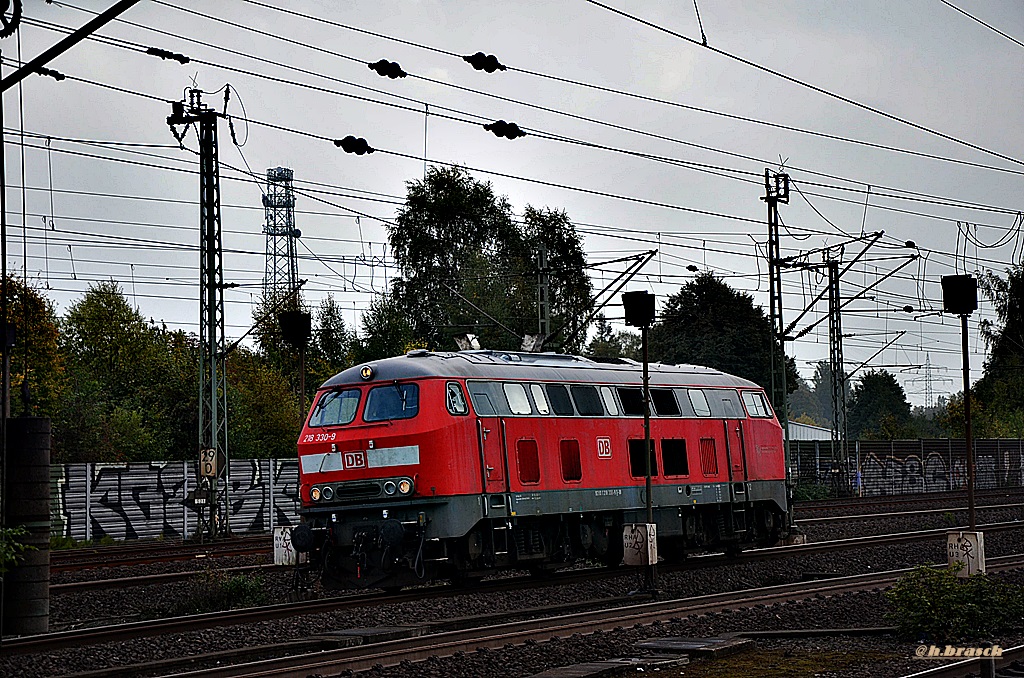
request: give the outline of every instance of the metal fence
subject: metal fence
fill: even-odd
[[[848,443],[848,481],[854,491],[864,496],[946,491],[965,488],[967,480],[966,445],[964,439],[920,439],[888,441],[858,441]],[[1024,455],[1024,441],[1016,439],[975,439],[976,489],[987,489],[1022,486],[1022,459]],[[831,483],[840,471],[830,440],[818,441],[790,441],[791,458],[798,482]]]
[[[189,492],[196,488],[197,462],[177,461],[114,464],[102,463],[56,465],[51,467],[51,535],[79,540],[93,540],[108,536],[117,540],[160,537],[178,539],[192,535],[196,529],[197,514],[186,502]],[[298,459],[272,460],[235,460],[230,461],[229,511],[230,528],[233,533],[270,533],[275,526],[296,524],[298,506]]]

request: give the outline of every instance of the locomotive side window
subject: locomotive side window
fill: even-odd
[[[546,384],[546,392],[548,399],[555,414],[561,416],[573,416],[575,413],[567,388],[563,385],[557,384]]]
[[[503,387],[511,412],[520,415],[533,413],[525,388],[521,384],[515,383],[504,383]]]
[[[697,417],[711,417],[711,410],[704,392],[698,389],[689,389],[687,392],[689,400]]]
[[[686,439],[662,439],[661,443],[662,457],[665,476],[689,476]]]
[[[582,474],[579,441],[571,439],[560,440],[560,453],[561,469],[563,480],[567,482],[579,482],[582,478]]]
[[[660,416],[680,416],[680,411],[673,392],[669,389],[650,389],[651,400],[656,412]]]
[[[360,397],[360,391],[356,389],[349,389],[341,391],[330,391],[321,397],[309,420],[309,426],[316,427],[343,425],[350,423],[354,420]]]
[[[596,388],[592,386],[572,386],[570,390],[578,412],[583,416],[604,416],[604,410],[602,406],[600,397]]]
[[[644,412],[644,400],[641,388],[629,388],[621,387],[617,389],[620,401],[621,401],[623,414],[629,416],[643,416]]]
[[[474,408],[477,414],[481,416],[506,416],[512,414],[500,383],[491,382],[471,381],[466,383]]]
[[[606,409],[611,416],[618,416],[619,412],[612,389],[606,386],[602,386],[600,389],[601,396]]]
[[[363,416],[364,421],[368,422],[404,419],[415,417],[418,412],[418,385],[414,383],[406,384],[396,384],[375,387],[370,390]]]
[[[538,447],[536,440],[522,439],[517,442],[516,448],[517,450],[517,462],[518,474],[520,482],[524,484],[535,484],[539,482],[540,478],[540,473]]]
[[[758,392],[746,391],[742,393],[743,402],[746,407],[748,414],[752,417],[769,417],[773,415],[768,407],[763,395]]]
[[[706,476],[713,476],[718,474],[718,463],[716,447],[716,442],[714,438],[701,438],[699,441],[699,450],[702,474]]]
[[[542,387],[538,384],[531,384],[530,388],[536,408],[539,414],[546,415],[550,414],[549,406]]]
[[[630,471],[631,476],[636,477],[646,477],[646,463],[644,457],[644,439],[628,439]],[[657,461],[655,451],[655,441],[651,439],[650,454],[651,473],[652,477],[658,475]]]
[[[468,406],[465,399],[460,385],[456,382],[448,382],[446,385],[446,405],[449,412],[454,415],[464,415],[468,413]]]
[[[743,417],[737,392],[730,389],[704,389],[705,398],[711,411],[711,416],[719,418],[734,418]]]

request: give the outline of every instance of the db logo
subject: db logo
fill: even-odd
[[[604,437],[599,437],[597,440],[597,452],[599,458],[612,458],[612,453],[611,442],[610,438]]]
[[[343,457],[344,469],[361,469],[366,468],[366,454],[362,451],[357,451],[353,452],[348,452],[344,453]]]

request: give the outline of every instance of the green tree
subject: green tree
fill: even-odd
[[[402,354],[415,347],[414,328],[391,295],[377,295],[371,302],[369,307],[361,316],[362,334],[354,343],[353,351],[356,363],[368,362]]]
[[[565,212],[546,208],[538,209],[527,205],[524,211],[523,224],[525,241],[534,250],[542,246],[546,249],[549,275],[550,329],[552,335],[546,348],[557,348],[566,353],[577,353],[582,352],[588,327],[582,322],[591,313],[593,306],[593,290],[589,279],[585,273],[586,258],[580,238]],[[523,263],[523,274],[527,282],[528,294],[535,294],[530,276],[537,268],[531,259]],[[532,297],[527,307],[533,311]]]
[[[263,357],[245,348],[238,348],[229,357],[227,368],[228,386],[228,441],[232,456],[244,458],[277,458],[294,456],[304,411],[300,413],[299,400],[285,377]]]
[[[585,259],[579,237],[564,211],[527,207],[521,222],[517,221],[507,198],[495,194],[490,183],[477,181],[463,168],[431,167],[424,178],[407,183],[407,199],[387,233],[400,272],[386,305],[395,308],[408,320],[414,340],[430,348],[454,349],[454,335],[470,332],[479,336],[482,346],[499,349],[520,349],[523,335],[536,333],[537,251],[542,246],[547,247],[552,330],[562,328],[549,345],[579,351],[585,340],[586,328],[579,325],[592,308],[589,281],[584,273]]]
[[[979,278],[979,287],[992,306],[996,316],[996,321],[983,320],[980,324],[980,331],[988,347],[988,355],[984,364],[983,375],[972,388],[972,429],[975,436],[1010,437],[1024,437],[1024,268],[1018,265],[1007,270],[1005,279],[989,271]],[[959,431],[963,431],[962,393],[958,400],[951,399],[945,419]]]
[[[7,280],[8,308],[8,323],[14,328],[15,345],[11,353],[11,387],[12,399],[11,410],[15,415],[24,409],[24,403],[19,404],[18,394],[23,392],[22,385],[27,382],[27,389],[30,400],[29,412],[49,417],[53,414],[66,387],[66,368],[63,354],[59,344],[59,323],[52,302],[37,289],[16,278],[9,276]]]
[[[748,379],[767,389],[771,389],[771,359],[773,347],[778,351],[778,344],[773,338],[772,324],[762,308],[754,305],[752,296],[736,290],[708,271],[699,275],[681,287],[678,293],[669,297],[661,313],[661,318],[650,330],[650,360],[673,364],[687,363],[708,366]],[[799,378],[793,358],[787,357],[787,387],[790,392],[797,388]]]
[[[340,307],[332,296],[328,295],[321,302],[316,312],[312,339],[310,348],[307,352],[307,398],[311,397],[320,384],[352,364],[354,345],[354,337],[345,324]]]
[[[892,374],[884,370],[871,370],[864,374],[854,387],[848,412],[848,432],[851,439],[875,439],[890,440],[917,436],[912,424],[911,408],[903,388]]]
[[[592,358],[630,358],[638,361],[642,359],[641,337],[636,333],[627,331],[614,331],[602,312],[596,316],[596,334],[587,347],[585,355]]]
[[[69,390],[54,418],[54,437],[55,459],[59,461],[110,461],[162,459],[168,457],[170,438],[163,409],[165,357],[159,331],[147,323],[129,303],[115,283],[106,282],[91,286],[82,299],[71,306],[61,323],[61,344],[66,356]]]

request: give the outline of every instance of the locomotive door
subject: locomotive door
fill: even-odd
[[[505,456],[504,423],[499,417],[479,417],[477,421],[478,433],[481,455],[482,479],[483,493],[503,493],[508,491],[508,484],[505,472]]]
[[[742,482],[747,480],[748,476],[744,441],[743,420],[725,420],[726,438],[730,468],[729,478],[734,482]]]

